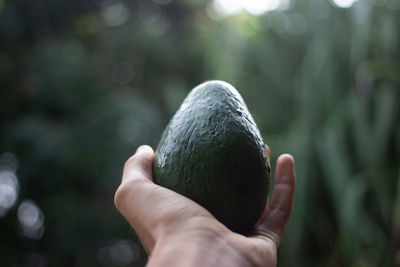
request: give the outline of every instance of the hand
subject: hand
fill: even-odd
[[[217,220],[205,209],[193,201],[169,189],[154,184],[152,180],[152,169],[154,157],[154,152],[150,146],[140,146],[137,151],[125,164],[122,181],[115,195],[115,204],[117,208],[136,231],[145,249],[149,255],[148,266],[276,266],[278,248],[291,212],[295,186],[295,178],[294,161],[292,157],[286,154],[279,157],[276,165],[275,184],[270,205],[267,203],[263,214],[253,231],[248,237],[232,232]]]

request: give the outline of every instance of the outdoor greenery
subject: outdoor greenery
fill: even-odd
[[[142,144],[156,146],[164,128],[190,89],[206,80],[217,79],[231,83],[240,91],[272,152],[272,165],[281,153],[291,153],[296,159],[297,185],[293,213],[279,252],[279,266],[400,266],[400,2],[396,0],[357,0],[351,8],[338,8],[333,0],[280,1],[290,5],[256,16],[244,11],[229,15],[223,14],[215,3],[198,0],[107,0],[103,1],[55,0],[28,1],[18,0],[0,0],[0,266],[145,266],[147,257],[134,232],[114,208],[113,195],[120,182],[124,162]]]

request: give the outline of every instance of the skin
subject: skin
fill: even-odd
[[[295,175],[294,160],[292,156],[285,154],[279,157],[276,164],[275,184],[270,203],[266,205],[263,215],[249,236],[240,235],[231,231],[218,221],[205,209],[191,200],[175,192],[153,183],[152,169],[154,158],[154,150],[148,146],[140,146],[136,152],[125,164],[123,173],[122,182],[115,195],[115,206],[135,230],[149,256],[148,266],[257,266],[273,267],[277,265],[277,251],[287,223],[291,213],[296,180]]]

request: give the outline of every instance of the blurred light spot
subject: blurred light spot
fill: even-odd
[[[154,36],[159,36],[166,32],[169,28],[170,26],[170,22],[165,16],[161,16],[157,23],[147,25],[149,33]]]
[[[277,9],[279,6],[280,1],[271,1],[259,0],[256,0],[252,1],[248,1],[244,2],[244,6],[245,10],[249,12],[250,14],[259,15],[266,12],[266,11],[271,10]]]
[[[215,2],[209,2],[206,7],[206,13],[210,19],[211,18],[213,20],[220,20],[224,18],[224,14],[221,14],[221,12],[219,12],[215,6]]]
[[[19,205],[17,213],[18,217],[21,227],[23,235],[31,239],[36,240],[40,239],[43,235],[44,231],[44,217],[43,213],[37,205],[37,204],[29,200],[25,200]]]
[[[147,3],[144,3],[140,5],[137,12],[137,15],[140,20],[141,21],[146,24],[152,24],[157,23],[160,19],[161,15],[161,11],[159,6]]]
[[[131,245],[126,241],[124,240],[120,240],[122,241],[119,241],[111,247],[111,251],[110,252],[111,258],[115,263],[120,264],[129,264],[133,262],[134,256],[133,250]]]
[[[223,15],[221,16],[237,13],[239,12],[244,8],[239,0],[214,0],[213,2],[213,6],[218,14]]]
[[[279,9],[286,9],[290,6],[291,2],[290,0],[250,0],[214,0],[212,5],[217,13],[222,16],[226,16],[232,14],[238,13],[244,10],[253,15],[260,15],[268,11]]]
[[[357,4],[357,8],[355,8],[353,14],[354,12],[353,18],[354,16],[354,22],[360,26],[361,27],[367,24],[370,18],[370,12],[371,8],[368,2],[359,2],[359,4]]]
[[[84,51],[84,47],[81,41],[77,39],[73,39],[63,43],[61,50],[62,50],[62,53],[66,61],[71,62],[76,62],[82,55]]]
[[[137,13],[139,20],[145,24],[149,34],[154,35],[152,36],[157,36],[161,35],[169,29],[170,23],[169,19],[161,12],[161,8],[157,5],[151,4],[147,2],[146,2],[139,6]]]
[[[302,15],[298,14],[291,14],[287,16],[286,21],[286,26],[288,30],[288,32],[294,35],[300,35],[306,32],[307,28],[307,23],[305,19]]]
[[[8,211],[15,203],[17,199],[18,195],[19,185],[18,180],[14,172],[6,169],[0,169],[0,217],[4,216]]]
[[[320,19],[320,20],[328,18],[330,14],[330,8],[329,4],[325,1],[317,0],[312,0],[309,2],[310,10],[314,11],[312,13],[312,14],[315,18]]]
[[[164,5],[169,3],[172,1],[170,0],[153,0],[153,2],[160,5]]]
[[[3,153],[0,157],[0,170],[2,169],[6,169],[15,172],[17,169],[18,165],[18,161],[16,157],[12,153],[6,152],[7,153]]]
[[[279,10],[285,10],[289,9],[292,5],[292,1],[290,0],[280,0],[279,3]]]
[[[44,258],[44,257],[37,253],[31,252],[33,253],[28,253],[26,256],[24,267],[42,267],[46,266],[46,262]]]
[[[125,85],[132,81],[134,76],[134,69],[132,64],[128,61],[123,61],[116,63],[112,68],[111,73],[111,77],[114,83],[118,84],[119,85]]]
[[[357,0],[331,0],[331,3],[335,4],[333,5],[340,8],[348,8],[352,6]]]
[[[122,25],[129,19],[130,13],[130,12],[127,6],[121,1],[113,1],[107,0],[103,2],[101,9],[101,13],[106,24],[110,26],[118,26]]]
[[[99,261],[106,264],[111,263],[119,265],[127,265],[131,264],[139,259],[140,254],[139,249],[136,243],[130,241],[124,240],[116,240],[112,245],[100,248],[98,251],[97,256]]]

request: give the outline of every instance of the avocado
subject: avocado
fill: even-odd
[[[241,96],[233,86],[225,82],[219,81],[207,81],[192,89],[166,128],[157,147],[153,168],[155,183],[170,189],[191,199],[203,206],[221,222],[233,231],[242,234],[248,233],[258,221],[264,209],[270,187],[270,168],[265,146],[258,129]]]

